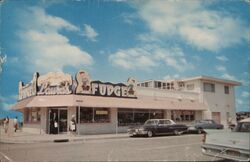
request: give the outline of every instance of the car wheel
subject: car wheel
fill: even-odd
[[[177,130],[174,130],[174,134],[177,135],[181,135],[181,132]]]
[[[197,131],[197,134],[201,134],[202,132],[201,128],[200,130],[199,128]]]
[[[152,131],[148,131],[147,134],[148,137],[152,137],[153,136],[153,132]]]

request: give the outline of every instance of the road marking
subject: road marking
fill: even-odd
[[[168,146],[154,147],[147,148],[137,149],[142,151],[147,150],[151,150],[160,149],[164,149],[178,147],[188,146],[195,145],[199,145],[202,143],[200,142],[198,143],[187,144],[173,145]]]
[[[0,153],[1,155],[10,162],[13,162],[13,160],[11,159],[3,153],[1,151]]]

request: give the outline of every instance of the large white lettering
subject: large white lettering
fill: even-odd
[[[92,95],[109,96],[114,97],[129,97],[128,94],[128,87],[124,85],[110,84],[101,83],[97,82],[93,82],[92,81],[91,86]]]
[[[113,85],[107,85],[107,95],[110,96],[111,96],[114,90],[114,89]]]
[[[49,83],[46,83],[42,84],[42,85],[38,93],[36,94],[41,95],[49,95],[64,94],[70,94],[71,92],[71,91],[68,84],[64,86],[51,86],[51,87],[47,84]]]
[[[99,84],[99,89],[100,95],[104,96],[106,93],[106,85],[104,84]]]
[[[122,86],[121,90],[122,88],[122,96],[127,96],[127,92],[128,88],[124,86]]]
[[[92,83],[92,94],[96,94],[98,86],[98,84],[96,83]]]
[[[115,86],[114,89],[114,94],[117,96],[121,96],[121,87],[119,86]]]

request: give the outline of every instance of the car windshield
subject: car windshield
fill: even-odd
[[[235,129],[236,132],[250,132],[250,122],[241,122],[243,123],[239,123]]]
[[[149,120],[145,122],[145,125],[156,125],[158,121],[159,120]]]

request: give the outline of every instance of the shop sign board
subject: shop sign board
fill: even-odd
[[[24,86],[23,82],[20,81],[19,84],[19,91],[18,100],[20,100],[33,96],[35,96],[37,92],[37,79],[39,75],[38,73],[34,73],[33,76],[33,78],[30,83],[29,83],[25,85]]]
[[[117,84],[107,83],[103,83],[99,81],[94,81],[90,83],[92,84],[91,85],[92,95],[101,96],[119,97],[128,97],[128,87],[124,84]]]
[[[76,74],[77,87],[76,88],[76,94],[94,95],[97,96],[117,97],[135,98],[136,96],[136,86],[137,84],[135,79],[131,78],[128,79],[127,84],[128,85],[121,83],[115,84],[107,82],[106,83],[99,81],[91,81],[89,76],[88,73],[82,70]]]
[[[51,72],[45,75],[41,76],[40,77],[38,73],[34,73],[33,78],[31,82],[25,85],[21,82],[19,82],[19,94],[18,99],[21,100],[32,96],[39,95],[65,95],[75,93],[75,94],[86,95],[104,96],[111,97],[115,97],[136,98],[136,86],[137,84],[135,79],[129,78],[126,84],[121,83],[115,84],[108,82],[105,83],[100,81],[91,81],[89,75],[86,71],[80,70],[76,75],[76,81],[72,80],[71,75],[60,72]]]
[[[51,72],[46,75],[39,77],[38,80],[37,84],[38,86],[38,90],[37,95],[56,95],[67,94],[71,94],[72,92],[72,80],[71,75],[62,73],[63,72]]]

